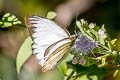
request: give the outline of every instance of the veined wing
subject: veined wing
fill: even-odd
[[[63,60],[63,59],[67,54],[68,56],[68,53],[70,50],[72,42],[73,41],[72,38],[66,38],[64,39],[59,41],[53,44],[49,47],[47,49],[45,53],[45,55],[44,62],[45,60],[42,70],[42,72],[45,72],[52,69],[56,66],[59,61]]]
[[[52,54],[51,50],[48,50],[48,46],[49,47],[54,44],[60,41],[59,45],[57,43],[56,45],[57,47],[52,48],[53,51],[59,46],[63,44],[67,42],[71,42],[70,39],[68,40],[63,40],[63,39],[71,37],[70,36],[69,32],[65,29],[66,28],[61,27],[53,21],[45,18],[43,18],[39,16],[33,15],[29,15],[31,16],[26,16],[25,19],[25,23],[28,28],[30,33],[33,40],[33,44],[32,46],[33,50],[33,54],[36,54],[36,56],[40,62],[40,65],[43,66],[44,66],[45,61],[47,61],[48,57]],[[45,51],[49,51],[48,53]],[[64,41],[61,42],[61,40],[62,40]]]

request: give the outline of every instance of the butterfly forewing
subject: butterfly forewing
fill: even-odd
[[[60,26],[53,21],[46,18],[40,17],[41,16],[32,15],[28,15],[30,16],[26,16],[25,19],[25,23],[28,29],[33,40],[33,44],[32,46],[33,50],[33,54],[35,54],[37,58],[38,59],[41,66],[44,66],[45,64],[47,65],[46,61],[50,61],[48,60],[51,59],[53,60],[52,61],[54,60],[52,58],[51,55],[58,54],[60,55],[61,52],[61,57],[55,56],[57,57],[54,57],[56,61],[54,62],[56,63],[52,62],[51,62],[51,66],[52,65],[56,64],[66,52],[68,50],[66,50],[67,48],[60,49],[62,50],[57,52],[58,53],[53,52],[57,49],[59,48],[57,47],[64,45],[62,44],[72,43],[72,40],[71,40],[69,32],[63,27]],[[52,69],[52,66],[51,67],[50,69],[50,66],[48,70],[47,68],[46,71]],[[67,47],[69,46],[71,45],[67,45]],[[49,59],[47,58],[49,57]]]

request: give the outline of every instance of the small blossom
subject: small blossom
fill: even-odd
[[[89,24],[89,28],[93,29],[95,26],[95,24],[91,23]]]
[[[105,39],[106,37],[107,39],[107,36],[104,31],[105,30],[100,29],[98,32],[101,37]]]
[[[86,63],[86,61],[83,57],[81,60],[80,58],[80,64],[82,64],[82,65]]]
[[[77,64],[78,61],[76,57],[75,56],[72,60],[72,64]]]
[[[81,25],[80,21],[76,21],[77,26],[80,26]]]
[[[82,24],[83,23],[86,21],[83,19],[80,20]]]
[[[88,43],[87,48],[91,49],[91,50],[95,48],[95,44],[97,43],[91,41],[91,42]]]
[[[105,34],[104,31],[105,30],[99,29],[98,33],[101,35]]]
[[[107,39],[107,35],[105,34],[100,36],[105,39],[106,37]]]

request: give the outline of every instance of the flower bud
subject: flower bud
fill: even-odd
[[[100,29],[98,32],[101,37],[105,39],[106,37],[107,39],[107,35],[104,33],[104,30]]]
[[[78,60],[77,61],[77,57],[74,57],[72,60],[72,64],[77,64]]]
[[[89,26],[89,28],[93,29],[95,26],[93,23],[90,23]]]
[[[77,26],[80,26],[81,25],[80,21],[76,21]]]
[[[80,58],[80,64],[82,64],[82,65],[86,63],[86,61],[83,57],[81,60]]]
[[[105,30],[99,29],[98,33],[101,35],[105,34],[104,31]]]

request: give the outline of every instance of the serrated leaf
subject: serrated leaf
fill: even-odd
[[[65,61],[62,61],[61,64],[58,65],[58,67],[60,71],[63,75],[66,75],[67,73],[67,65]]]
[[[32,51],[31,47],[32,41],[31,37],[30,37],[26,38],[26,39],[23,43],[18,52],[18,53],[16,61],[17,72],[20,73],[20,70],[25,61],[32,55]]]
[[[57,14],[56,13],[51,11],[52,12],[48,12],[47,17],[49,19],[54,19],[55,18]]]

